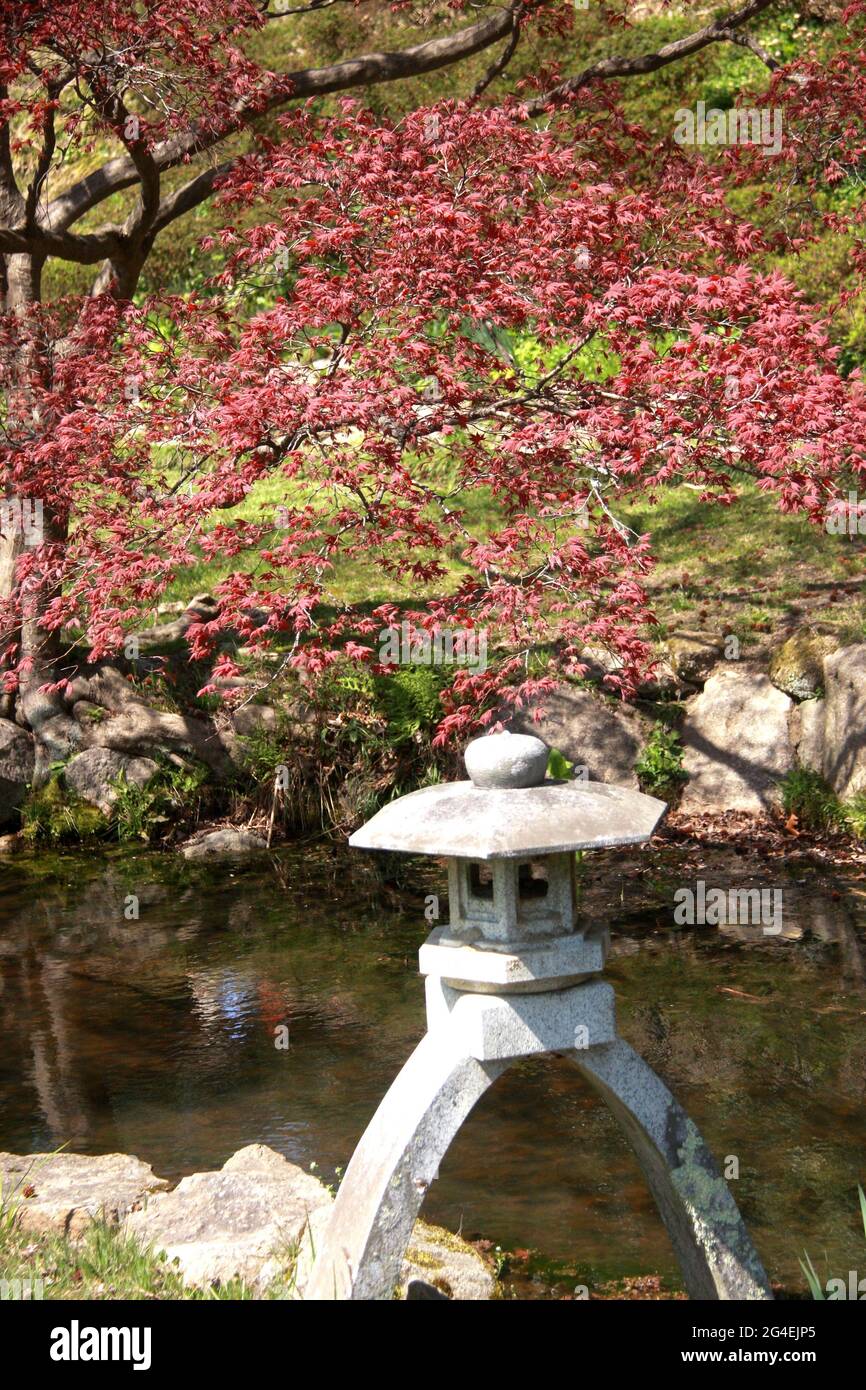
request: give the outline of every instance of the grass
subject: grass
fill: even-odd
[[[90,1223],[81,1239],[74,1242],[59,1234],[32,1235],[7,1222],[0,1229],[0,1281],[19,1282],[47,1300],[246,1300],[258,1296],[241,1279],[204,1290],[185,1286],[177,1268],[115,1226],[101,1220]],[[266,1297],[285,1297],[290,1287],[289,1277],[283,1282],[276,1281]]]
[[[839,587],[866,569],[866,550],[862,538],[832,536],[801,517],[782,514],[773,500],[750,484],[741,487],[737,501],[728,507],[701,502],[699,493],[684,485],[660,493],[656,502],[641,499],[616,510],[637,531],[651,534],[654,553],[660,558],[647,581],[656,616],[663,630],[694,627],[736,633],[747,645],[783,625],[818,618],[862,641],[866,626],[866,603],[860,593],[846,593]]]
[[[782,626],[818,618],[860,641],[866,633],[866,598],[840,588],[866,568],[866,538],[832,536],[801,517],[781,514],[773,499],[744,484],[735,503],[725,507],[700,501],[700,494],[686,485],[661,490],[656,498],[626,500],[614,506],[614,512],[639,533],[650,533],[658,562],[647,581],[661,636],[677,628],[703,628],[738,635],[746,647]],[[374,605],[385,602],[414,602],[456,586],[467,568],[458,553],[443,556],[448,579],[425,587],[408,580],[396,582],[370,562],[337,558],[328,583],[334,601]],[[195,593],[209,591],[239,567],[250,570],[260,563],[256,553],[230,562],[197,560],[177,575],[164,597],[170,600],[188,600]],[[256,485],[238,508],[219,514],[220,521],[235,519],[257,520],[292,501],[287,480],[272,478]],[[487,488],[456,498],[454,503],[465,508],[468,527],[483,537],[502,520]]]
[[[826,833],[836,831],[846,832],[859,840],[866,840],[866,793],[859,793],[847,801],[841,801],[818,772],[802,768],[797,768],[785,775],[780,784],[783,810],[786,816],[795,815],[802,828]]]

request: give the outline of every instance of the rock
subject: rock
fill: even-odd
[[[110,1154],[92,1157],[61,1153],[19,1156],[0,1152],[0,1180],[4,1202],[15,1206],[15,1219],[22,1229],[36,1234],[48,1232],[78,1237],[95,1216],[116,1224],[150,1194],[167,1188],[167,1181],[156,1176],[150,1166],[132,1155]]]
[[[501,788],[526,788],[540,785],[544,779],[549,755],[548,746],[537,736],[507,732],[479,737],[469,742],[464,753],[464,763],[474,785],[482,789]]]
[[[265,840],[249,831],[229,827],[195,836],[180,847],[183,857],[188,860],[199,860],[218,857],[229,858],[244,856],[267,850],[267,844]]]
[[[275,709],[271,706],[250,703],[242,706],[233,712],[232,719],[232,724],[235,731],[240,737],[247,737],[260,731],[271,733],[276,732],[277,722],[277,714]]]
[[[158,770],[157,764],[149,758],[130,758],[110,749],[93,747],[75,755],[64,768],[64,777],[67,784],[79,797],[95,805],[105,814],[109,814],[119,795],[114,784],[122,774],[128,783],[140,788],[145,786]]]
[[[232,1156],[220,1170],[197,1173],[183,1179],[173,1191],[157,1195],[127,1219],[126,1231],[177,1262],[185,1283],[203,1287],[240,1278],[260,1292],[293,1265],[298,1248],[313,1213],[330,1207],[331,1194],[316,1178],[264,1145],[251,1145]]]
[[[690,684],[700,685],[724,656],[725,645],[724,638],[698,631],[683,631],[672,632],[666,643],[670,667],[677,678]]]
[[[823,667],[825,699],[805,702],[799,709],[799,719],[792,722],[792,733],[801,763],[819,772],[840,798],[847,799],[866,789],[866,644],[855,644],[838,650],[825,657]]]
[[[585,646],[582,651],[580,657],[581,664],[587,666],[587,672],[583,679],[588,679],[600,681],[606,674],[614,674],[623,669],[623,659],[617,654],[613,653],[603,647]]]
[[[68,714],[60,713],[48,719],[39,726],[37,731],[35,783],[40,785],[49,777],[52,763],[64,761],[82,745],[82,731],[77,722]]]
[[[511,731],[533,734],[561,753],[577,767],[587,766],[589,779],[608,782],[637,789],[638,783],[634,768],[648,739],[651,726],[635,709],[620,702],[614,703],[585,688],[566,686],[539,698],[537,706],[543,713],[539,721],[533,720],[531,709],[509,714],[507,722]]]
[[[823,777],[824,759],[824,718],[826,703],[824,699],[811,699],[794,706],[790,714],[789,725],[790,736],[798,759],[802,767],[820,773]]]
[[[733,666],[720,669],[708,679],[702,692],[688,701],[682,735],[685,752],[683,766],[690,779],[683,792],[680,810],[698,813],[735,810],[759,814],[778,802],[777,782],[795,766],[794,748],[788,731],[788,716],[793,704],[789,697],[774,687],[766,675]]]
[[[812,699],[822,689],[824,681],[823,659],[838,648],[838,640],[832,636],[821,634],[810,628],[803,628],[791,636],[771,654],[769,665],[769,677],[776,687],[798,701]]]
[[[219,615],[219,605],[216,599],[208,594],[201,594],[193,597],[185,607],[181,606],[178,616],[170,621],[128,635],[127,643],[134,641],[138,647],[138,651],[144,653],[169,650],[180,645],[189,627],[195,623],[207,623],[216,620]]]
[[[230,754],[225,741],[211,719],[201,719],[160,711],[136,701],[129,701],[106,719],[80,731],[82,747],[104,747],[132,756],[171,751],[194,757],[218,773],[225,774],[231,770]]]
[[[15,814],[24,799],[29,785],[33,780],[35,764],[35,754],[33,738],[11,721],[3,719],[0,723],[0,825],[4,825],[15,819]]]
[[[415,1225],[403,1265],[401,1284],[406,1288],[406,1297],[435,1297],[430,1293],[411,1292],[411,1286],[420,1282],[443,1295],[456,1300],[482,1301],[491,1299],[496,1291],[496,1279],[493,1271],[474,1248],[459,1237],[419,1220]]]
[[[20,1229],[34,1234],[57,1233],[77,1241],[95,1217],[123,1226],[124,1232],[176,1264],[186,1284],[204,1288],[241,1278],[253,1291],[263,1293],[275,1279],[285,1280],[291,1297],[301,1299],[314,1254],[334,1203],[331,1193],[318,1179],[265,1145],[255,1144],[238,1151],[218,1170],[192,1174],[168,1192],[169,1184],[133,1155],[113,1154],[91,1157],[62,1153],[19,1156],[0,1152],[0,1180],[4,1202],[13,1204]],[[414,1229],[402,1270],[401,1290],[411,1283],[425,1286],[423,1295],[417,1287],[412,1297],[440,1295],[458,1299],[489,1299],[496,1291],[495,1275],[480,1253],[456,1235],[419,1221]]]
[[[415,1224],[404,1259],[396,1293],[408,1300],[441,1298],[480,1301],[494,1298],[498,1290],[494,1270],[477,1249],[457,1235],[420,1220]],[[330,1205],[314,1212],[303,1235],[296,1265],[293,1292],[294,1297],[304,1299],[312,1269],[315,1252],[321,1248],[330,1213]]]
[[[663,659],[659,659],[655,664],[651,672],[638,683],[637,694],[639,698],[652,700],[674,698],[683,692],[683,687],[691,685],[679,678],[670,663]]]

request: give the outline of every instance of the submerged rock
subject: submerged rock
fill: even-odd
[[[198,860],[214,858],[233,858],[245,856],[267,850],[267,843],[263,838],[249,831],[232,827],[229,827],[196,835],[180,847],[180,851],[184,858],[190,860]]]

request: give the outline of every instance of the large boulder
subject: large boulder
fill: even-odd
[[[775,686],[796,700],[800,701],[812,699],[821,691],[824,683],[824,658],[838,648],[838,641],[834,636],[822,634],[810,628],[803,628],[796,632],[772,652],[769,664],[769,676]]]
[[[230,749],[236,735],[231,731],[219,732],[210,718],[201,719],[169,712],[164,712],[132,700],[103,721],[91,722],[91,727],[81,730],[81,747],[104,747],[131,756],[157,754],[161,752],[174,752],[193,757],[221,775],[231,771]]]
[[[147,758],[130,758],[113,750],[93,747],[75,755],[63,769],[66,783],[80,798],[96,806],[107,816],[118,799],[117,780],[122,774],[128,784],[143,788],[158,770],[156,762]]]
[[[60,1152],[23,1155],[0,1153],[0,1183],[4,1205],[21,1229],[35,1234],[55,1233],[77,1238],[95,1217],[116,1224],[151,1194],[168,1187],[167,1181],[156,1176],[150,1166],[132,1155],[112,1154],[90,1157]]]
[[[319,1210],[329,1208],[332,1196],[319,1180],[265,1145],[251,1145],[234,1154],[220,1170],[202,1172],[183,1178],[173,1191],[153,1197],[144,1208],[132,1213],[125,1224],[128,1232],[177,1263],[185,1283],[201,1287],[238,1278],[260,1291],[292,1265],[311,1217]]]
[[[35,759],[33,738],[10,720],[0,719],[0,825],[4,825],[14,820],[16,811],[23,801],[34,775]]]
[[[731,666],[718,669],[707,681],[702,692],[688,702],[682,734],[684,749],[683,767],[689,777],[681,802],[681,809],[694,813],[736,810],[759,815],[778,802],[778,782],[797,763],[787,724],[793,701],[775,687],[765,674]]]
[[[157,1195],[127,1218],[126,1230],[176,1262],[186,1284],[201,1287],[241,1279],[261,1293],[277,1278],[288,1279],[291,1296],[302,1299],[314,1256],[331,1213],[334,1197],[319,1180],[265,1145],[246,1146],[228,1160],[221,1170],[199,1173],[183,1179],[172,1192]],[[402,1270],[401,1286],[419,1280],[452,1298],[487,1300],[495,1291],[495,1277],[479,1253],[457,1236],[418,1221],[414,1229]]]
[[[837,650],[824,658],[823,669],[825,698],[801,705],[792,724],[792,734],[800,761],[805,766],[819,772],[842,800],[866,790],[866,644],[857,644]]]
[[[586,766],[589,779],[636,788],[638,783],[634,768],[649,737],[651,726],[634,708],[621,703],[607,700],[588,689],[568,686],[540,697],[537,705],[510,715],[506,722],[511,731],[537,735],[578,767]],[[537,721],[532,715],[536,707],[542,716]]]

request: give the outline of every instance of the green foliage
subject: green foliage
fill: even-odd
[[[108,816],[81,798],[65,783],[62,763],[52,765],[48,782],[30,792],[21,810],[23,836],[31,843],[55,844],[87,840],[94,837],[105,839],[115,834],[122,843],[138,840],[150,841],[166,825],[198,819],[202,787],[208,776],[208,769],[198,764],[176,766],[167,760],[161,760],[157,772],[143,788],[128,782],[122,772],[111,785],[117,797]]]
[[[559,750],[550,748],[546,774],[550,778],[557,780],[570,780],[574,765]]]
[[[234,1300],[253,1298],[253,1291],[239,1280],[231,1280],[227,1285],[200,1290],[186,1286],[178,1269],[167,1261],[166,1256],[138,1243],[134,1237],[124,1234],[121,1229],[102,1220],[94,1220],[87,1227],[81,1239],[74,1242],[61,1235],[34,1236],[20,1231],[14,1221],[0,1224],[0,1279],[42,1281],[44,1298],[53,1300],[108,1299],[139,1300],[143,1299],[208,1300],[215,1298]],[[289,1285],[281,1281],[269,1290],[268,1297],[282,1297]]]
[[[635,767],[641,788],[646,793],[668,800],[676,796],[682,783],[688,779],[682,767],[683,747],[678,733],[660,721],[655,723],[646,746]]]
[[[127,781],[123,772],[112,783],[116,796],[111,815],[111,823],[121,843],[138,840],[149,841],[161,832],[162,827],[180,821],[197,820],[200,806],[201,790],[208,777],[208,769],[199,763],[178,767],[166,761],[160,764],[158,771],[143,787]]]
[[[857,840],[866,840],[866,792],[861,792],[842,805],[842,811],[849,833]]]
[[[827,831],[840,828],[843,822],[842,808],[838,799],[821,775],[809,769],[797,768],[785,775],[780,784],[783,810],[787,816],[796,815],[799,824],[806,829],[817,831]]]
[[[799,824],[805,829],[820,832],[840,832],[849,834],[858,840],[866,840],[866,793],[860,792],[847,801],[841,801],[822,776],[814,770],[798,768],[788,773],[780,783],[783,810],[786,815],[796,815]]]
[[[398,668],[390,675],[376,677],[374,686],[377,705],[387,723],[387,739],[395,746],[413,740],[419,735],[429,736],[441,718],[443,712],[439,694],[445,682],[440,667],[407,665]]]

